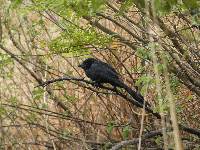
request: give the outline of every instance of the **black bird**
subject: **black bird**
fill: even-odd
[[[88,78],[89,78],[93,81],[94,81],[97,86],[103,83],[108,83],[115,87],[119,87],[125,89],[136,101],[142,105],[144,104],[144,99],[142,96],[138,95],[138,93],[134,91],[123,82],[119,77],[119,75],[114,68],[110,65],[97,59],[91,58],[89,58],[85,60],[78,66],[80,67],[84,70]],[[146,102],[146,106],[150,106],[151,105]]]

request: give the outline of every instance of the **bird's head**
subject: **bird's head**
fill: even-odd
[[[82,62],[78,67],[80,67],[85,70],[89,69],[92,64],[97,61],[96,59],[92,58],[88,58]]]

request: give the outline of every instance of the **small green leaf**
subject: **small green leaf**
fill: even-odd
[[[184,5],[188,8],[191,9],[198,8],[199,6],[197,0],[183,0]]]
[[[23,1],[24,0],[12,0],[11,3],[11,7],[13,8],[17,8]]]
[[[189,101],[193,99],[193,95],[189,95],[187,98],[188,101],[189,99]]]
[[[142,75],[141,78],[140,76],[136,82],[137,87],[138,86],[147,84],[152,83],[153,83],[154,80],[153,79],[151,76]]]
[[[41,88],[36,88],[32,91],[33,97],[34,100],[38,100],[42,98],[44,94],[44,90]]]
[[[146,51],[148,50],[143,47],[139,47],[136,51],[137,56],[138,56],[144,59],[150,60],[150,52],[148,51]]]
[[[106,129],[107,129],[107,131],[110,135],[112,132],[114,127],[114,123],[113,122],[109,122]]]
[[[67,100],[68,101],[75,103],[75,101],[78,99],[73,95],[69,95],[66,93],[64,93],[64,96]]]
[[[31,112],[31,113],[26,116],[26,121],[29,123],[36,123],[37,121],[37,115],[36,114]]]
[[[9,100],[9,102],[13,105],[17,105],[18,102],[17,97],[11,97]]]
[[[126,139],[127,139],[129,135],[131,130],[133,129],[128,125],[129,126],[125,126],[123,129],[123,138]]]
[[[154,2],[154,6],[157,13],[157,14],[162,15],[163,15],[171,11],[174,7],[175,6],[179,3],[178,2],[177,0],[155,0]]]
[[[0,118],[2,118],[6,113],[6,111],[5,106],[4,108],[1,104],[0,106]]]

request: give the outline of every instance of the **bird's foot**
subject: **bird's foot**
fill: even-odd
[[[113,86],[113,91],[119,92],[118,91],[118,90],[116,86]]]
[[[98,88],[102,85],[100,83],[94,82],[91,84],[96,88]]]

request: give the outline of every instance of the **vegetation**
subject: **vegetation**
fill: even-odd
[[[200,149],[199,139],[200,135],[200,100],[200,49],[200,2],[196,0],[156,0],[150,1],[142,0],[26,0],[0,0],[0,110],[0,149],[114,149],[164,149]],[[147,101],[152,105],[151,111],[140,108],[130,103],[130,96],[122,90],[113,88],[109,85],[104,85],[100,88],[95,88],[90,81],[86,78],[84,72],[77,66],[87,57],[95,57],[114,66],[119,73],[124,82],[135,90],[138,88]],[[156,116],[159,112],[161,119]]]

